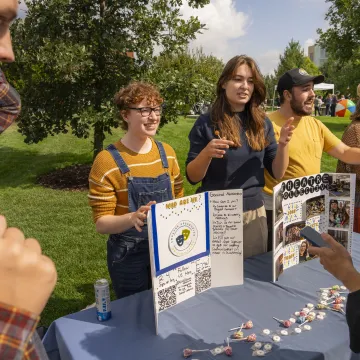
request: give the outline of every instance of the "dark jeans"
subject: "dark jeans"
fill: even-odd
[[[118,299],[146,290],[150,289],[152,285],[150,264],[149,245],[148,240],[141,239],[125,238],[115,239],[114,237],[110,237],[107,243],[107,260],[109,273],[111,278],[114,291]]]
[[[326,107],[326,111],[325,115],[327,116],[330,115],[330,104],[327,104]]]
[[[335,117],[335,114],[336,104],[331,104],[330,110],[331,112],[331,116],[334,117]]]
[[[321,112],[320,107],[316,106],[315,107],[315,117],[317,114],[317,112],[319,116],[321,116]]]
[[[273,250],[273,211],[271,210],[266,210],[267,223],[268,229],[268,242],[267,240],[268,246],[268,252]]]

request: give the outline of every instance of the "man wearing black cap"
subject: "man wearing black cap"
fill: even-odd
[[[292,69],[280,77],[277,87],[280,97],[280,109],[268,115],[273,125],[276,139],[278,139],[282,125],[290,118],[294,118],[293,126],[295,126],[291,142],[289,144],[289,164],[282,181],[318,173],[320,172],[321,160],[323,151],[345,163],[352,164],[360,164],[360,148],[351,148],[346,145],[332,133],[322,122],[311,116],[315,97],[314,89],[314,85],[324,81],[324,75],[311,76],[304,69]],[[268,250],[272,250],[272,199],[273,187],[280,182],[271,177],[265,169],[265,185],[263,194],[265,203],[269,231],[268,238]]]

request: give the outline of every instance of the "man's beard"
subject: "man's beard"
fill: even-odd
[[[312,111],[313,110],[308,111],[308,112],[304,110],[300,103],[293,98],[290,100],[290,104],[291,108],[295,115],[300,116],[304,116],[311,115]]]

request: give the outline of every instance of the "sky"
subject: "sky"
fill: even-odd
[[[279,55],[283,53],[287,45],[292,38],[300,43],[307,55],[307,47],[313,44],[318,37],[316,32],[318,28],[327,29],[325,15],[329,7],[325,0],[211,0],[210,4],[199,10],[190,9],[187,5],[182,7],[183,16],[187,18],[191,15],[196,15],[202,23],[206,24],[208,29],[203,35],[198,35],[196,40],[191,43],[191,47],[202,47],[205,53],[214,55],[226,61],[236,55],[245,54],[254,58],[258,63],[263,74],[271,73],[278,64]]]
[[[193,9],[186,5],[181,6],[181,12],[186,20],[191,16],[198,16],[201,23],[205,23],[207,28],[202,34],[198,34],[196,40],[190,43],[190,48],[202,47],[204,52],[219,57],[225,62],[235,55],[245,54],[254,58],[258,63],[263,74],[272,73],[278,63],[279,55],[283,53],[290,40],[299,41],[307,55],[307,47],[315,42],[318,37],[316,32],[318,28],[327,29],[325,15],[329,7],[325,0],[211,0],[210,4],[200,9]],[[23,6],[21,5],[19,15],[24,17]]]

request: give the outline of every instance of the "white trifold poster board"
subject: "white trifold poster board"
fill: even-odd
[[[313,259],[308,252],[309,243],[300,235],[300,230],[308,225],[320,233],[328,233],[351,252],[354,215],[355,187],[355,174],[322,173],[284,181],[274,187],[273,208],[273,281],[276,281],[283,271],[302,262]]]
[[[147,217],[155,315],[156,319],[156,333],[161,325],[159,321],[159,313],[211,288],[243,284],[243,224],[242,215],[243,211],[242,190],[227,190],[223,191],[211,191],[152,205]]]

